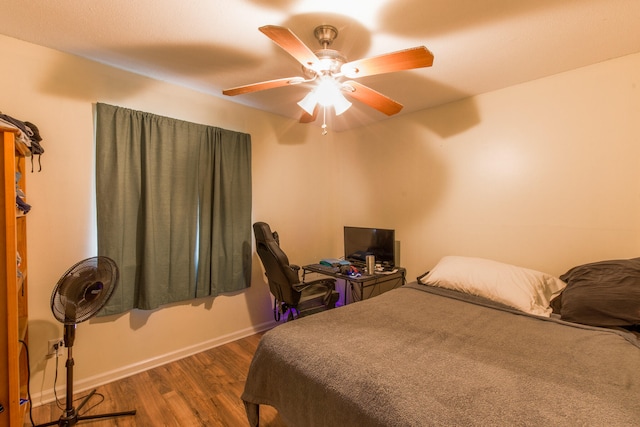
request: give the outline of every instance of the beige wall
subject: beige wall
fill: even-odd
[[[318,129],[212,97],[9,38],[0,36],[2,90],[0,108],[5,113],[38,126],[44,138],[43,171],[27,175],[28,202],[34,206],[28,216],[30,328],[30,352],[32,363],[32,392],[36,402],[52,397],[54,360],[45,358],[47,341],[62,336],[62,327],[52,315],[49,304],[50,295],[60,276],[77,261],[96,255],[95,228],[93,108],[97,101],[252,134],[253,218],[271,223],[281,233],[284,248],[303,264],[333,250],[334,242],[325,237],[338,225],[337,204],[331,198],[318,202],[304,191],[334,181],[333,134],[322,138]],[[91,319],[78,325],[74,351],[76,391],[141,369],[247,335],[272,323],[271,303],[259,260],[254,253],[252,287],[246,291],[174,305],[153,311],[134,311],[125,315]],[[60,358],[59,369],[64,370],[64,358]],[[58,383],[64,385],[64,375]]]
[[[0,107],[4,113],[38,124],[44,136],[43,172],[28,175],[28,200],[34,207],[29,216],[30,343],[33,369],[32,391],[36,400],[50,398],[54,363],[44,357],[46,341],[61,335],[61,327],[49,310],[49,296],[60,275],[75,262],[95,254],[93,104],[98,101],[252,134],[254,219],[269,222],[279,231],[284,248],[296,264],[315,262],[321,257],[341,255],[343,224],[395,228],[401,249],[401,263],[407,267],[410,280],[428,269],[444,254],[483,256],[534,268],[558,275],[574,264],[605,258],[636,256],[640,245],[640,174],[637,166],[640,153],[640,97],[638,93],[640,53],[432,109],[387,120],[373,126],[321,137],[318,127],[300,125],[288,119],[239,106],[221,99],[142,77],[37,46],[0,36],[2,94]],[[78,390],[239,337],[270,325],[270,301],[258,258],[254,256],[252,287],[244,292],[175,305],[150,312],[138,311],[79,324],[74,352]],[[335,188],[324,195],[308,194],[308,189]]]
[[[609,258],[640,256],[640,53],[457,102],[434,109],[415,113],[352,132],[348,143],[342,147],[346,157],[358,157],[361,161],[345,169],[345,182],[367,182],[361,194],[343,208],[343,223],[395,228],[401,248],[401,263],[407,267],[410,280],[429,270],[442,255],[483,256],[560,275],[575,264]]]

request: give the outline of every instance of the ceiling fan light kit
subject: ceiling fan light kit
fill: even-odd
[[[321,105],[323,107],[329,107],[333,105],[336,115],[339,115],[343,113],[352,106],[352,103],[347,100],[341,92],[342,86],[336,81],[330,78],[323,76],[320,80],[319,84],[302,99],[298,104],[301,108],[311,115],[313,114],[317,104]]]
[[[332,102],[336,115],[340,115],[350,108],[353,104],[347,100],[341,93],[337,92],[337,97]]]
[[[317,104],[317,95],[315,91],[311,91],[300,101],[297,104],[305,111],[311,116],[314,112],[315,108]]]
[[[315,28],[314,34],[322,48],[315,53],[308,47],[288,28],[271,25],[259,27],[260,31],[293,57],[301,64],[304,77],[290,77],[251,84],[223,90],[224,95],[232,96],[296,84],[316,82],[311,90],[298,104],[305,111],[299,121],[305,123],[315,121],[319,104],[323,109],[322,135],[326,135],[326,108],[333,106],[336,115],[340,115],[349,109],[352,105],[345,95],[361,102],[389,116],[397,113],[403,108],[401,104],[365,85],[352,81],[342,82],[345,77],[350,79],[431,66],[433,62],[433,55],[426,47],[421,46],[364,59],[349,62],[341,52],[329,48],[338,35],[337,27],[329,25],[321,25]]]

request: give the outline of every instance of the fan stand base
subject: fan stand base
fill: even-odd
[[[106,418],[111,418],[123,416],[132,416],[136,414],[136,410],[127,411],[102,414],[88,415],[78,416],[78,412],[88,401],[95,394],[96,390],[94,388],[83,400],[76,410],[76,408],[67,409],[58,421],[52,421],[48,423],[36,425],[35,427],[41,427],[57,425],[60,427],[74,426],[79,422],[85,420],[90,420]]]
[[[66,408],[59,420],[37,425],[34,427],[41,427],[57,425],[61,427],[74,426],[80,421],[125,416],[131,416],[136,414],[136,410],[103,414],[89,415],[78,416],[78,413],[82,408],[96,392],[94,388],[82,401],[77,408],[73,406],[73,373],[74,361],[72,355],[72,349],[75,338],[75,324],[65,324],[64,329],[64,341],[67,348],[67,356],[66,367],[67,373]]]

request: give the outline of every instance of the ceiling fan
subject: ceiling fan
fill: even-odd
[[[224,95],[233,96],[286,86],[317,81],[317,85],[305,98],[298,103],[304,111],[300,121],[304,123],[315,121],[319,105],[325,108],[330,105],[334,106],[336,114],[340,114],[350,107],[351,103],[345,99],[344,95],[361,102],[389,116],[398,113],[404,106],[369,87],[352,80],[361,77],[432,66],[434,56],[426,47],[421,46],[368,58],[348,62],[342,53],[329,47],[337,37],[339,31],[332,25],[321,25],[315,28],[314,34],[322,48],[314,52],[307,46],[288,28],[268,24],[258,29],[298,61],[302,66],[302,76],[288,77],[240,86],[223,90]],[[323,129],[327,127],[325,122]]]

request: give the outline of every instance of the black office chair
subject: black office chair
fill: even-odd
[[[335,279],[331,278],[320,279],[309,282],[301,282],[299,278],[300,267],[289,263],[287,256],[280,247],[277,232],[271,232],[269,225],[263,222],[256,222],[253,226],[256,242],[256,249],[264,267],[271,293],[274,297],[274,320],[279,321],[282,315],[288,312],[287,320],[289,320],[333,308],[338,300],[339,295],[335,290]]]

